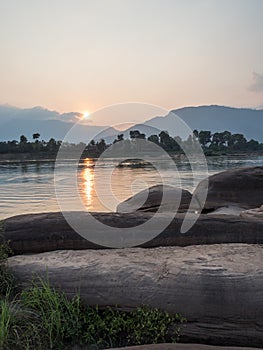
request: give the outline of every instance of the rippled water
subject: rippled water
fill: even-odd
[[[129,197],[135,193],[149,186],[160,183],[164,180],[166,182],[193,191],[195,186],[189,164],[185,161],[179,161],[176,165],[178,172],[168,164],[162,164],[161,176],[155,169],[147,168],[116,168],[117,161],[111,160],[105,161],[94,168],[95,163],[93,159],[86,159],[80,165],[77,173],[79,193],[74,193],[72,186],[72,178],[74,175],[73,161],[66,161],[57,168],[59,176],[59,187],[60,193],[68,204],[69,202],[73,211],[79,198],[85,207],[90,211],[114,211],[116,207],[117,203]],[[56,198],[54,182],[54,169],[55,165],[54,161],[38,161],[18,162],[12,161],[0,163],[0,183],[1,187],[0,200],[0,219],[19,214],[53,211],[60,211]],[[213,174],[225,169],[242,166],[248,166],[263,165],[263,156],[248,159],[243,157],[211,157],[207,158],[209,174]],[[201,180],[205,175],[200,167],[196,180]]]

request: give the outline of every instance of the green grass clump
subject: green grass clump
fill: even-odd
[[[121,311],[116,308],[108,307],[104,309],[84,305],[81,301],[79,295],[70,300],[62,293],[57,292],[46,282],[40,280],[33,283],[30,289],[22,291],[17,300],[10,300],[7,295],[5,299],[1,299],[0,306],[0,349],[11,350],[29,349],[42,350],[53,349],[62,350],[71,345],[83,345],[90,346],[90,349],[102,349],[121,346],[159,343],[164,342],[174,342],[178,340],[180,333],[179,324],[185,320],[179,315],[171,315],[158,309],[141,306],[130,312]]]
[[[38,284],[36,281],[32,283],[32,287],[27,290],[22,291],[21,296],[21,301],[25,309],[32,310],[36,316],[34,321],[36,326],[41,330],[41,340],[46,349],[63,349],[64,345],[69,343],[70,344],[79,343],[79,339],[81,339],[81,331],[82,327],[81,316],[81,305],[79,296],[77,296],[71,300],[67,299],[65,295],[54,290],[49,284],[49,283],[39,279]]]
[[[6,348],[11,339],[13,339],[13,333],[15,333],[14,323],[15,316],[12,311],[12,308],[7,299],[2,299],[4,300],[0,300],[0,349],[2,349]]]
[[[45,349],[63,349],[67,345],[71,345],[76,344],[93,346],[93,349],[102,349],[121,346],[157,343],[170,341],[175,342],[179,337],[180,331],[179,324],[185,320],[178,314],[172,316],[167,313],[154,308],[149,308],[145,306],[139,307],[130,312],[120,311],[117,307],[113,308],[100,309],[82,304],[79,295],[70,300],[62,293],[60,293],[52,288],[49,283],[40,279],[32,283],[32,287],[26,290],[21,293],[21,301],[25,309],[33,311],[36,316],[35,324],[41,331],[41,341]]]
[[[42,343],[41,338],[39,334],[39,330],[36,326],[34,322],[34,315],[28,310],[23,308],[18,300],[9,298],[9,295],[8,295],[0,300],[0,349],[7,350],[37,349],[42,349]]]

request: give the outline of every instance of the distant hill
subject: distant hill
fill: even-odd
[[[221,132],[227,130],[233,133],[243,133],[248,140],[253,138],[263,143],[263,110],[248,109],[242,108],[236,108],[212,105],[212,106],[187,107],[179,109],[173,110],[166,116],[153,118],[143,123],[161,130],[166,130],[173,136],[180,135],[180,130],[178,134],[178,125],[176,122],[175,114],[181,118],[191,129],[204,130],[209,130],[213,132]]]
[[[49,140],[51,137],[57,140],[62,140],[70,129],[71,129],[78,119],[76,118],[81,114],[77,112],[73,112],[61,114],[55,111],[50,111],[40,107],[36,107],[29,109],[21,109],[11,106],[5,105],[0,107],[0,141],[18,140],[23,133],[28,139],[32,139],[32,134],[37,132],[41,134],[40,139]],[[69,140],[71,142],[77,143],[82,141],[87,143],[94,138],[98,140],[101,138],[107,138],[111,143],[118,131],[113,128],[110,128],[106,126],[86,125],[77,124]]]
[[[187,135],[183,135],[176,120],[176,115],[182,119],[192,130],[209,130],[213,132],[221,132],[227,130],[233,133],[243,133],[248,140],[252,138],[263,143],[263,110],[226,107],[213,105],[211,106],[187,107],[171,111],[167,116],[161,117],[155,117],[121,132],[113,128],[105,126],[87,125],[77,124],[71,137],[70,142],[78,143],[82,141],[87,143],[92,139],[98,140],[103,137],[107,143],[111,143],[118,133],[123,133],[125,138],[129,138],[129,131],[137,129],[149,136],[152,134],[157,134],[162,130],[167,130],[171,136],[180,136],[187,137]],[[14,139],[19,140],[20,135],[24,134],[30,140],[33,133],[40,132],[40,139],[48,140],[52,137],[58,140],[62,140],[66,134],[76,122],[81,114],[77,112],[64,113],[62,114],[39,107],[27,109],[21,109],[7,105],[0,106],[0,141],[12,140]]]

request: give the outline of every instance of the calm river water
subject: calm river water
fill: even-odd
[[[76,201],[80,199],[85,207],[90,211],[115,211],[116,203],[125,199],[145,188],[162,182],[163,179],[171,184],[193,191],[195,186],[194,185],[189,165],[186,161],[178,161],[176,165],[179,173],[179,178],[175,173],[174,168],[169,166],[163,166],[161,175],[162,179],[156,170],[149,168],[116,168],[116,162],[112,160],[108,160],[98,166],[95,171],[93,159],[85,159],[79,166],[77,174],[78,187],[79,193],[74,193],[71,180],[74,175],[74,171],[73,162],[68,160],[59,166],[58,170],[60,183],[59,189],[63,197],[67,201],[72,204],[72,211]],[[20,214],[52,211],[56,211],[60,210],[56,198],[54,182],[54,171],[55,165],[54,161],[43,161],[34,161],[20,162],[18,161],[0,162],[0,183],[1,187],[0,198],[0,219]],[[241,157],[211,157],[207,158],[209,174],[213,174],[226,169],[242,166],[248,166],[263,165],[263,156],[249,158]],[[201,170],[197,175],[200,180],[205,176]],[[111,191],[107,185],[110,180],[111,186]]]

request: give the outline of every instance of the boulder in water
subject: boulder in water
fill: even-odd
[[[139,211],[144,212],[155,212],[159,209],[159,212],[184,212],[188,210],[190,203],[192,199],[192,194],[187,190],[167,185],[155,185],[138,193],[119,204],[117,208],[117,212],[127,213]]]
[[[263,202],[263,166],[258,166],[256,167],[247,167],[232,169],[218,173],[209,177],[208,192],[205,204],[203,210],[209,212],[217,209],[221,207],[236,206],[245,209],[252,209],[260,206]],[[207,181],[205,180],[200,182],[193,194],[197,201],[198,201],[206,189],[207,185]]]

